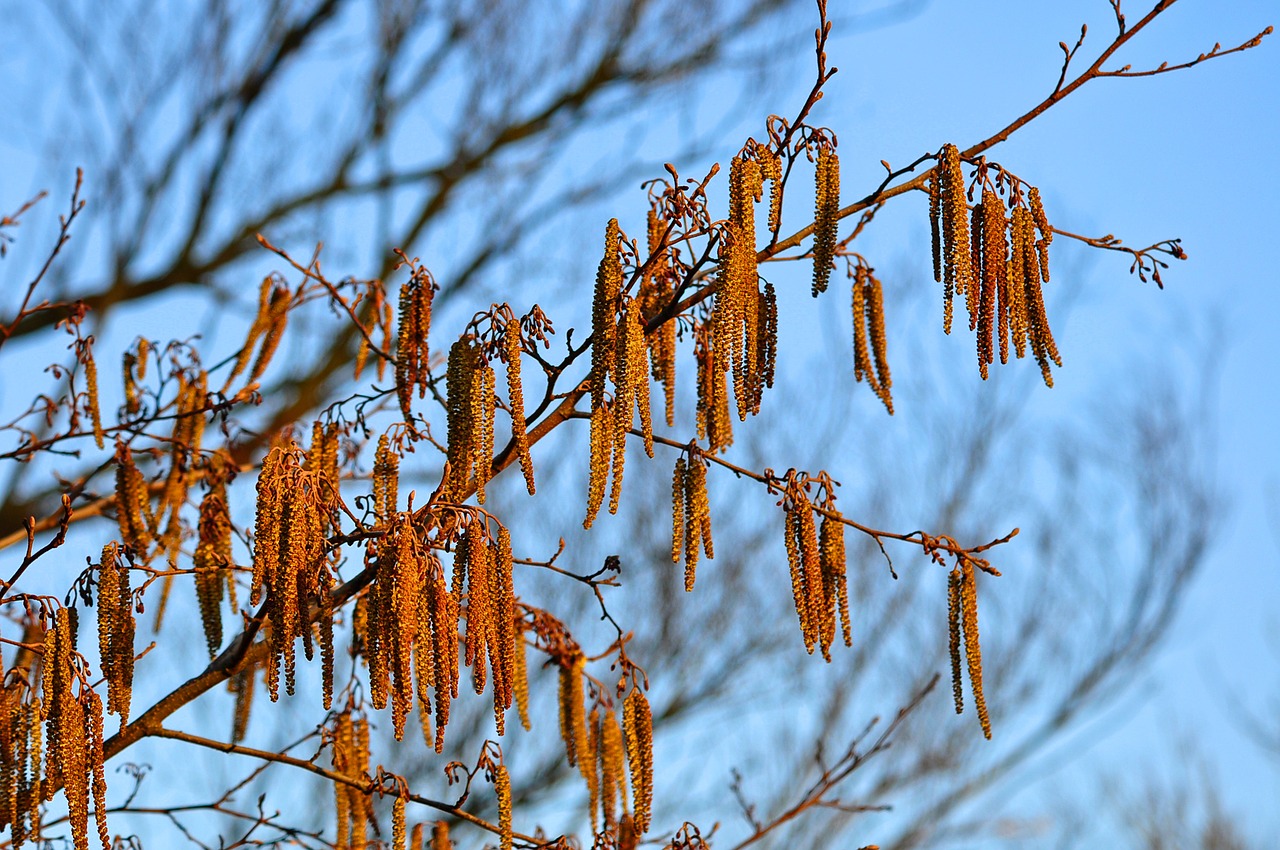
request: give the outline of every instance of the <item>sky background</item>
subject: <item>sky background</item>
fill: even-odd
[[[1133,247],[1180,236],[1189,259],[1164,271],[1164,291],[1129,274],[1126,256],[1055,244],[1054,296],[1069,303],[1055,330],[1066,361],[1049,404],[1065,407],[1099,381],[1128,382],[1171,378],[1205,414],[1201,442],[1222,500],[1208,559],[1187,593],[1171,638],[1128,698],[1072,735],[1038,769],[1051,781],[1008,792],[1035,807],[1057,792],[1091,794],[1099,776],[1184,768],[1186,758],[1203,760],[1227,807],[1261,847],[1280,844],[1280,756],[1262,752],[1244,731],[1243,712],[1274,718],[1280,694],[1280,421],[1275,324],[1280,302],[1275,245],[1280,226],[1279,108],[1280,40],[1273,36],[1259,48],[1176,73],[1139,80],[1095,80],[994,150],[990,156],[1041,188],[1050,222],[1078,234],[1114,234]],[[845,197],[859,196],[879,181],[881,159],[898,166],[949,141],[964,148],[1002,126],[1052,90],[1061,63],[1058,41],[1074,42],[1083,21],[1091,28],[1078,65],[1089,62],[1114,31],[1108,4],[1101,0],[1024,4],[1001,2],[881,4],[831,0],[836,28],[827,54],[839,69],[813,119],[839,133]],[[7,211],[42,187],[52,189],[48,212],[61,210],[66,187],[44,165],[38,143],[58,110],[76,107],[66,90],[48,100],[30,97],[54,57],[32,55],[5,22],[18,5],[0,2],[0,77],[15,95],[13,109],[0,112],[0,207]],[[760,110],[790,114],[810,81],[812,13],[808,9],[789,35],[797,59],[786,73],[747,93],[729,76],[704,93],[714,107],[689,106],[656,119],[632,147],[641,157],[661,162],[672,132],[723,132],[730,138],[760,133]],[[1275,0],[1184,0],[1119,55],[1140,69],[1190,59],[1219,42],[1232,47],[1280,20]],[[927,235],[923,199],[905,198],[886,210],[855,248],[891,263],[923,264]],[[632,186],[608,202],[633,214],[642,208],[642,194]],[[971,337],[961,334],[940,351],[971,357]],[[178,300],[166,308],[175,324],[193,321]],[[750,118],[733,117],[738,103],[751,103]],[[36,220],[22,228],[24,239],[40,232]]]

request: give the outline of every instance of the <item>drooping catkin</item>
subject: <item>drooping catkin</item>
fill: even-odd
[[[86,722],[86,756],[91,772],[90,782],[92,802],[98,837],[104,850],[112,850],[112,843],[106,816],[106,793],[103,707],[100,697],[92,688],[87,688],[83,696],[86,704],[84,710]]]
[[[616,362],[616,340],[617,318],[622,281],[621,259],[619,253],[620,228],[616,218],[608,221],[604,243],[604,255],[598,268],[592,306],[592,368],[591,399],[593,411],[603,405],[606,381],[614,377]]]
[[[97,368],[90,345],[84,345],[84,362],[88,411],[91,419],[96,447],[100,450],[104,448],[104,433],[99,400]]]
[[[392,847],[396,850],[406,850],[406,808],[404,795],[397,793],[393,799],[392,818]]]
[[[479,352],[467,336],[457,340],[450,349],[446,377],[447,409],[447,446],[448,476],[445,487],[449,501],[460,501],[470,480],[479,428],[474,418],[475,414],[473,399],[476,373],[479,369]]]
[[[147,519],[150,513],[149,495],[146,481],[134,462],[129,446],[121,440],[116,444],[115,508],[122,542],[133,550],[136,557],[145,561],[149,546],[153,538]]]
[[[612,407],[613,434],[612,479],[609,508],[610,514],[616,514],[620,501],[625,463],[626,439],[635,421],[635,413],[639,411],[645,450],[649,457],[653,457],[653,439],[650,412],[650,391],[643,323],[639,303],[634,299],[628,299],[619,320],[617,331],[617,353],[615,369],[615,389]]]
[[[449,827],[446,821],[441,820],[435,822],[433,827],[430,850],[453,850],[454,846],[449,835]]]
[[[632,807],[633,827],[636,834],[641,835],[648,831],[652,806],[653,780],[653,736],[651,711],[647,698],[639,688],[633,688],[624,702],[623,726],[630,770],[633,803]]]
[[[935,173],[938,185],[942,238],[941,253],[942,275],[944,286],[944,331],[949,334],[951,329],[954,295],[966,295],[973,284],[968,208],[965,193],[965,182],[959,150],[955,145],[947,143],[940,151]]]
[[[587,752],[579,757],[578,768],[586,783],[588,791],[588,810],[592,834],[599,834],[599,814],[601,810],[600,796],[601,786],[599,766],[601,749],[600,713],[598,708],[593,708],[587,719]]]
[[[224,583],[234,583],[231,556],[231,542],[232,528],[226,496],[225,481],[218,477],[201,500],[198,524],[198,541],[193,560],[197,595],[207,650],[211,659],[216,656],[222,642],[222,628],[221,611]]]
[[[587,743],[586,735],[583,676],[585,668],[585,657],[578,651],[570,659],[561,662],[560,670],[559,701],[560,730],[562,739],[565,746],[566,758],[570,766],[576,766],[579,759],[586,757]]]
[[[514,700],[516,640],[520,638],[514,634],[515,602],[513,588],[513,557],[510,533],[506,526],[500,526],[497,542],[489,572],[490,622],[489,653],[492,672],[495,724],[499,735],[505,734],[505,713]]]
[[[259,339],[266,331],[271,319],[272,305],[276,279],[272,276],[267,276],[261,282],[259,292],[259,301],[256,314],[247,334],[245,342],[240,351],[224,386],[224,390],[230,387],[232,383],[248,366]],[[146,340],[140,340],[138,371],[138,380],[144,379],[145,370],[145,353],[141,348],[141,343]]]
[[[435,750],[438,754],[443,751],[445,728],[449,720],[451,701],[458,693],[459,672],[458,629],[460,594],[453,592],[445,578],[443,569],[432,570],[432,584],[431,628],[434,645],[433,654],[435,662],[435,706],[436,728]],[[459,563],[455,557],[455,578]]]
[[[510,415],[512,422],[512,436],[526,486],[529,495],[534,495],[536,491],[534,472],[526,427],[521,371],[521,361],[523,346],[519,320],[513,315],[504,326],[503,337],[507,368],[506,372]]]
[[[847,587],[847,571],[844,532],[844,524],[837,511],[833,517],[834,508],[829,508],[829,512],[823,514],[819,529],[819,545],[824,591],[829,618],[833,609],[839,616],[843,641],[846,647],[852,646],[852,632]],[[833,637],[834,627],[829,635],[823,635],[828,647]]]
[[[1035,242],[1038,255],[1042,282],[1049,283],[1050,277],[1048,258],[1048,247],[1053,241],[1053,230],[1047,220],[1038,188],[1031,187],[1028,202],[1032,218],[1041,237]]]
[[[997,328],[996,315],[997,303],[1000,299],[1000,293],[1004,291],[1008,249],[1006,234],[1007,222],[998,196],[989,188],[984,190],[981,206],[982,210],[982,253],[980,269],[981,283],[980,314],[978,325],[977,349],[981,376],[986,379],[988,375],[988,365],[994,362],[994,335],[999,332],[1002,361],[1007,359],[1007,318],[1002,314]]]
[[[590,529],[601,507],[608,482],[610,466],[613,453],[613,439],[614,433],[612,411],[613,405],[603,400],[598,407],[593,405],[590,418],[589,455],[589,479],[587,512],[583,524],[585,529]]]
[[[677,458],[673,474],[672,487],[672,532],[671,559],[673,563],[679,563],[685,530],[684,509],[686,500],[685,473],[686,466],[684,456],[680,454]]]
[[[956,714],[963,713],[963,699],[961,627],[961,594],[962,576],[958,567],[950,573],[948,583],[948,618],[949,656],[951,667],[953,696]]]
[[[245,738],[253,701],[254,681],[255,677],[253,668],[247,668],[234,673],[230,682],[235,695],[231,741],[237,743]]]
[[[108,688],[107,711],[119,716],[122,728],[128,719],[134,669],[133,647],[135,626],[129,566],[120,563],[120,552],[114,542],[104,546],[101,556],[98,580],[98,620],[100,663]]]
[[[401,286],[399,296],[399,323],[396,346],[396,388],[402,414],[406,421],[411,419],[411,402],[415,389],[419,398],[424,397],[428,383],[429,350],[428,345],[433,297],[436,289],[435,280],[422,268]]]
[[[838,226],[840,203],[840,187],[839,160],[837,154],[828,147],[822,147],[817,156],[815,183],[816,188],[815,201],[812,296],[816,296],[827,288],[838,238]]]
[[[269,307],[262,332],[262,345],[246,382],[251,384],[258,381],[274,356],[287,325],[289,311],[292,305],[292,296],[287,286],[281,284],[274,287],[271,293]]]
[[[486,485],[492,474],[492,462],[494,454],[495,436],[494,430],[496,410],[496,377],[494,369],[482,358],[473,376],[471,389],[473,426],[476,430],[472,445],[473,456],[472,461],[476,484],[476,499],[482,506],[486,500]]]
[[[623,735],[614,711],[606,710],[601,722],[599,758],[601,778],[601,793],[603,824],[605,831],[613,830],[617,824],[618,812],[627,810],[626,750],[623,741]]]
[[[781,224],[782,180],[782,160],[779,154],[767,146],[757,146],[762,179],[770,181],[770,199],[767,223],[770,233],[775,234],[779,231]]]
[[[380,522],[387,521],[398,508],[398,491],[399,455],[390,449],[389,435],[383,434],[379,438],[376,450],[372,476],[375,515]]]
[[[869,268],[864,290],[864,304],[867,315],[868,330],[877,381],[871,385],[891,416],[894,411],[891,393],[892,379],[887,359],[887,337],[885,331],[885,323],[882,285]]]
[[[523,635],[523,620],[514,620],[513,625],[513,694],[522,727],[527,731],[531,730],[531,723],[529,717],[529,689],[526,647]]]
[[[509,774],[505,765],[499,764],[495,770],[494,786],[498,804],[499,818],[500,850],[512,850],[513,844],[512,809],[512,794]]]
[[[976,573],[972,563],[966,559],[961,568],[961,579],[960,596],[965,653],[971,688],[978,716],[984,735],[989,740],[992,736],[991,726],[983,691],[982,666],[979,636],[977,606]]]
[[[727,382],[728,364],[721,352],[715,348],[711,331],[705,324],[695,330],[695,356],[697,363],[697,432],[700,439],[706,439],[708,452],[717,453],[733,443],[732,425],[729,411]]]
[[[758,270],[757,266],[754,203],[760,193],[761,173],[758,162],[739,156],[732,161],[730,177],[729,215],[721,242],[719,286],[711,321],[713,344],[732,372],[736,404],[740,421],[745,419],[751,403],[748,390],[758,357],[755,350],[758,340]]]
[[[667,228],[665,220],[656,208],[650,208],[647,218],[648,249],[650,256],[647,272],[642,282],[640,296],[645,318],[650,321],[665,310],[674,294],[674,278],[670,260],[670,248],[663,243]],[[664,386],[665,417],[668,427],[674,427],[677,322],[672,317],[648,335],[648,343],[652,377]]]

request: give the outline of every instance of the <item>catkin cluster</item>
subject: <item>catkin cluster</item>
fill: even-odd
[[[954,700],[957,714],[963,712],[963,698],[961,676],[962,666],[966,667],[979,720],[985,737],[990,739],[992,734],[989,716],[983,692],[981,651],[979,640],[976,583],[976,571],[972,563],[966,559],[950,573],[948,591],[949,649],[952,671]],[[961,643],[963,639],[964,665],[961,660]]]
[[[816,296],[827,289],[838,239],[838,226],[840,203],[840,180],[838,155],[831,149],[824,146],[818,151],[815,178],[815,203],[812,294]]]
[[[452,501],[462,501],[474,476],[477,501],[483,505],[485,501],[485,486],[491,475],[494,450],[494,421],[496,408],[495,373],[485,357],[477,339],[469,335],[461,338],[451,346],[446,374],[448,439],[447,454],[449,473],[446,482],[446,497]]]
[[[293,301],[289,288],[278,277],[268,276],[261,282],[258,309],[244,344],[224,386],[224,391],[248,366],[259,340],[263,342],[248,374],[247,383],[252,384],[257,382],[274,356],[287,325],[288,313]]]
[[[65,793],[74,847],[80,850],[88,847],[88,821],[91,798],[99,834],[104,850],[110,850],[111,844],[105,817],[105,799],[106,791],[103,743],[103,705],[96,692],[84,683],[77,668],[78,653],[75,646],[77,619],[75,609],[59,608],[54,615],[52,627],[46,632],[42,668],[42,701],[45,718],[46,764],[42,788],[44,800],[52,799],[52,791],[61,785]]]
[[[135,629],[134,610],[129,566],[120,562],[121,553],[117,544],[112,542],[103,547],[99,566],[98,579],[97,619],[101,670],[107,683],[107,711],[119,716],[122,729],[127,722],[129,712],[134,669],[134,639]]]
[[[820,529],[800,476],[793,473],[787,485],[784,497],[785,539],[795,606],[806,650],[811,654],[819,647],[825,660],[830,661],[829,649],[834,640],[836,616],[839,616],[845,646],[853,645],[847,591],[844,523],[831,504],[823,511]]]
[[[40,804],[45,800],[42,784],[42,707],[40,698],[21,684],[14,684],[0,693],[0,804],[0,827],[9,827],[12,846],[21,848],[29,836],[39,836]]]
[[[887,362],[885,325],[882,286],[871,268],[860,262],[855,268],[852,290],[852,307],[855,377],[858,382],[866,380],[891,415],[893,411],[891,373]]]
[[[349,709],[337,715],[335,727],[332,731],[332,767],[335,772],[355,780],[365,780],[369,774],[370,743],[368,721],[362,717],[353,719]],[[367,793],[350,784],[334,782],[337,826],[336,846],[337,850],[362,850],[367,846],[369,827],[373,819],[372,801]]]
[[[402,414],[406,421],[411,419],[411,400],[416,388],[419,399],[425,396],[429,378],[429,357],[428,344],[433,296],[437,287],[433,278],[423,269],[412,275],[401,287],[399,295],[399,322],[396,349],[396,390]]]
[[[691,457],[688,462],[682,454],[676,461],[672,484],[672,563],[679,562],[682,550],[684,554],[684,585],[686,591],[693,591],[700,549],[709,559],[714,557],[709,504],[706,483],[706,467],[701,458]]]
[[[937,168],[929,184],[934,279],[944,283],[944,331],[951,332],[954,296],[964,296],[971,330],[977,330],[977,353],[980,372],[985,380],[998,343],[1001,363],[1007,363],[1011,339],[1018,358],[1024,357],[1029,343],[1047,385],[1053,385],[1050,363],[1061,367],[1061,359],[1048,324],[1041,285],[1049,280],[1048,248],[1053,236],[1038,189],[1031,188],[1025,201],[1016,183],[1009,193],[1010,213],[1006,216],[1004,203],[993,189],[984,186],[979,203],[969,209],[959,150],[949,143],[939,152]]]
[[[583,528],[590,528],[602,504],[606,486],[611,480],[610,513],[615,513],[619,507],[625,460],[626,438],[633,428],[638,412],[646,454],[653,456],[653,446],[649,378],[650,368],[642,301],[637,298],[623,298],[621,294],[622,271],[618,244],[620,237],[617,220],[611,219],[606,229],[605,254],[599,266],[593,303],[592,369],[589,379],[591,402],[590,439],[590,467],[587,510]],[[610,380],[614,387],[612,400],[607,399],[607,387]]]
[[[328,591],[334,581],[328,565],[326,531],[335,493],[321,472],[303,466],[306,455],[291,441],[288,446],[276,446],[265,458],[258,479],[251,594],[250,601],[255,606],[265,601],[265,610],[270,620],[269,639],[272,651],[266,662],[266,680],[272,700],[278,699],[279,666],[283,663],[288,694],[293,695],[295,680],[295,642],[302,637],[308,660],[312,655],[310,606],[314,603],[328,609]],[[332,652],[323,656],[325,682],[332,682]],[[332,646],[332,635],[322,637],[324,648]],[[321,622],[322,630],[333,621],[327,619]]]

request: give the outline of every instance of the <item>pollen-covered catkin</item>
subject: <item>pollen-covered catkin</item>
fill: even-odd
[[[527,731],[531,730],[531,723],[529,717],[529,689],[526,652],[527,651],[523,635],[523,620],[514,620],[513,625],[513,691],[514,701],[517,707],[522,727]]]
[[[474,448],[478,427],[475,423],[472,398],[475,374],[479,366],[477,354],[467,337],[457,339],[450,350],[446,375],[447,415],[447,459],[449,466],[446,490],[448,501],[460,501],[467,488],[475,453]]]
[[[133,646],[135,627],[129,566],[120,563],[120,554],[115,543],[109,543],[103,549],[100,562],[98,612],[99,646],[102,671],[107,681],[108,692],[107,711],[119,715],[122,728],[127,721],[130,705],[134,668]]]
[[[615,712],[611,709],[606,711],[601,723],[599,756],[600,760],[602,812],[605,831],[613,830],[616,825],[618,812],[627,810],[626,750],[623,741],[623,736]]]
[[[147,484],[142,474],[135,464],[130,450],[126,442],[118,441],[116,447],[115,506],[122,543],[133,549],[136,556],[144,560],[153,537],[148,520],[150,513],[150,506]]]
[[[977,344],[980,373],[984,380],[988,377],[988,365],[994,362],[994,334],[999,330],[1003,360],[1007,355],[1007,343],[1005,336],[1007,325],[1003,314],[997,329],[996,316],[997,302],[1005,284],[1007,250],[1006,229],[1007,223],[1001,202],[995,192],[984,188],[982,203],[981,237],[982,253],[980,269],[981,289]]]
[[[887,359],[887,344],[883,300],[883,288],[881,282],[868,269],[868,278],[864,291],[864,303],[867,314],[868,328],[877,381],[872,386],[890,414],[894,412],[891,393],[892,379]]]
[[[99,401],[97,368],[90,348],[87,344],[84,349],[84,361],[88,408],[91,419],[96,447],[101,450],[104,446],[104,432]]]
[[[966,559],[961,570],[960,598],[965,652],[971,688],[979,720],[985,737],[990,739],[992,735],[991,726],[983,691],[982,665],[977,611],[976,573],[972,563]]]
[[[392,849],[397,850],[406,850],[406,809],[404,796],[399,793],[393,798],[392,819]]]
[[[824,579],[824,591],[827,596],[827,605],[838,612],[845,647],[852,646],[851,622],[847,589],[847,572],[843,522],[837,511],[835,516],[824,512],[819,529],[819,544],[821,563]]]
[[[949,656],[951,667],[953,696],[956,713],[963,713],[963,694],[961,646],[961,593],[962,577],[959,569],[955,569],[949,574],[948,587],[948,618]]]
[[[216,656],[222,641],[221,603],[223,599],[224,575],[232,566],[230,557],[232,528],[226,498],[225,482],[219,478],[201,500],[198,524],[198,542],[193,559],[197,595],[207,650],[211,659]]]
[[[446,821],[441,820],[435,822],[433,827],[430,850],[453,850],[454,845],[451,840],[449,832],[449,827]]]
[[[512,850],[513,842],[512,813],[512,795],[509,774],[505,765],[499,764],[496,769],[494,782],[498,805],[499,815],[500,850]]]
[[[582,679],[585,668],[585,658],[579,651],[566,663],[562,662],[560,672],[559,700],[561,736],[564,743],[568,763],[572,766],[576,766],[579,759],[588,757],[585,720],[584,687]]]
[[[374,512],[379,521],[386,521],[398,508],[398,477],[399,455],[391,450],[388,435],[384,434],[379,437],[372,474],[374,505]]]
[[[432,277],[422,269],[401,286],[399,297],[399,324],[396,349],[396,388],[402,414],[407,422],[411,417],[411,400],[415,388],[419,398],[424,397],[428,381],[429,350],[428,345],[433,297],[436,287]]]
[[[938,186],[942,236],[941,259],[944,288],[944,332],[950,333],[953,309],[952,303],[955,295],[966,295],[973,284],[968,208],[965,195],[965,183],[959,150],[954,144],[945,144],[939,154],[935,175]]]
[[[630,770],[633,803],[632,807],[633,825],[636,835],[641,835],[648,831],[652,806],[653,756],[653,738],[651,710],[645,694],[638,688],[633,688],[624,702],[624,732]]]
[[[472,403],[473,426],[479,429],[473,444],[473,467],[475,471],[477,502],[484,505],[486,499],[485,487],[492,474],[492,461],[494,453],[495,437],[494,429],[496,410],[496,377],[494,368],[482,359],[473,377]]]
[[[1042,281],[1046,283],[1050,280],[1048,257],[1048,247],[1053,241],[1053,230],[1047,221],[1041,197],[1038,188],[1034,187],[1030,189],[1028,202],[1032,218],[1041,237],[1036,241],[1036,247],[1039,258],[1040,271]]]
[[[837,233],[840,203],[840,180],[838,155],[832,150],[824,146],[818,153],[815,178],[816,188],[814,230],[812,295],[816,296],[827,288],[838,237]]]
[[[684,520],[684,507],[686,499],[685,476],[685,460],[683,454],[677,458],[673,474],[672,487],[672,512],[673,516],[672,529],[671,559],[673,563],[679,563],[685,527]]]
[[[509,406],[512,422],[512,437],[528,493],[533,496],[536,491],[534,472],[526,427],[521,370],[521,359],[523,351],[520,324],[519,320],[513,316],[507,322],[503,331],[503,338],[507,367],[506,373],[508,390]]]

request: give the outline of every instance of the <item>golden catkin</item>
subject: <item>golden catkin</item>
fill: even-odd
[[[832,150],[825,147],[818,151],[815,180],[816,190],[815,205],[813,260],[814,258],[812,293],[815,297],[827,288],[838,238],[838,226],[840,202],[840,180],[838,155]]]
[[[584,656],[579,651],[566,663],[562,662],[560,672],[559,703],[560,725],[561,736],[565,746],[566,758],[570,766],[576,766],[579,759],[587,757],[587,742],[586,735],[583,675],[586,661]]]
[[[859,264],[855,270],[855,277],[852,286],[852,306],[854,353],[854,372],[856,381],[874,380],[865,318],[866,312],[865,304],[867,268]]]
[[[393,798],[392,811],[392,847],[396,850],[406,850],[406,823],[405,800],[403,795],[398,794]]]
[[[434,646],[436,702],[435,706],[436,728],[435,750],[439,754],[443,749],[445,728],[449,720],[451,700],[458,692],[459,670],[458,637],[459,595],[451,591],[441,569],[432,573],[432,594],[431,621]],[[457,568],[457,561],[455,557],[455,577]]]
[[[590,419],[589,480],[587,513],[583,525],[585,529],[590,529],[601,507],[608,482],[611,459],[613,452],[613,430],[612,404],[603,401],[598,407],[593,406]]]
[[[445,490],[449,501],[460,501],[467,488],[476,452],[475,448],[479,427],[475,421],[474,396],[475,375],[479,368],[479,351],[472,344],[470,338],[464,337],[456,341],[450,350],[446,375],[447,410],[447,459],[449,466]]]
[[[522,340],[519,320],[512,315],[504,327],[503,338],[507,367],[506,372],[510,414],[512,422],[512,438],[529,495],[534,495],[536,491],[534,472],[526,427],[521,371]]]
[[[823,581],[816,525],[811,507],[806,500],[795,514],[797,519],[795,531],[800,550],[801,562],[805,577],[806,601],[809,609],[808,616],[810,630],[805,641],[807,651],[811,653],[820,640],[827,618],[824,611],[822,590]]]
[[[514,701],[517,707],[522,727],[527,731],[531,730],[531,725],[529,717],[529,689],[526,647],[523,635],[523,621],[513,621],[513,693]]]
[[[965,653],[971,688],[978,716],[984,735],[989,740],[992,736],[991,725],[983,692],[981,651],[979,641],[977,606],[976,574],[972,563],[966,560],[962,567],[962,576],[960,592],[961,614]]]
[[[738,157],[732,161],[729,186],[729,218],[723,233],[720,255],[719,287],[711,320],[713,345],[732,374],[739,420],[745,420],[750,405],[749,388],[758,358],[756,348],[758,337],[758,270],[757,266],[754,203],[760,193],[761,173],[759,164],[754,160]]]
[[[85,695],[86,737],[87,749],[86,756],[91,772],[91,794],[98,835],[104,850],[112,850],[113,846],[106,818],[106,793],[103,708],[100,696],[90,687]]]
[[[411,833],[410,844],[410,850],[424,850],[424,824],[420,823],[414,825]]]
[[[691,457],[684,468],[684,509],[685,533],[684,537],[685,565],[684,585],[686,592],[692,591],[696,580],[696,570],[700,551],[710,558],[714,558],[714,549],[712,540],[709,502],[706,485],[706,467],[701,459]]]
[[[961,646],[961,592],[962,578],[959,568],[950,573],[948,583],[948,619],[949,655],[951,667],[953,695],[956,713],[963,713],[963,694]]]
[[[511,705],[514,697],[516,641],[520,639],[514,632],[513,554],[509,529],[500,525],[497,543],[489,570],[490,623],[489,652],[492,671],[495,724],[499,735],[505,734],[505,712]]]
[[[233,725],[231,739],[233,743],[241,741],[245,738],[253,701],[254,681],[254,672],[252,668],[239,671],[232,676],[231,683],[235,696],[235,703],[233,713]]]
[[[258,340],[266,331],[271,315],[275,278],[267,275],[260,284],[258,308],[254,319],[247,334],[246,340],[239,352],[235,363],[226,381],[225,387],[229,388],[231,384],[248,366]],[[147,340],[139,340],[138,369],[138,380],[145,378],[146,352],[142,346]]]
[[[134,670],[134,657],[133,648],[135,627],[129,566],[120,564],[120,554],[115,544],[110,542],[103,550],[100,563],[98,611],[99,643],[102,671],[107,681],[108,692],[107,711],[119,716],[122,728],[128,720]]]
[[[415,388],[419,398],[424,397],[428,382],[429,351],[428,342],[435,283],[431,276],[424,271],[415,274],[401,286],[399,297],[399,323],[396,345],[396,388],[402,414],[407,422],[411,418],[411,401]]]
[[[509,775],[505,765],[499,764],[495,771],[494,786],[498,804],[499,816],[500,850],[512,850],[513,842],[512,813],[512,795]]]
[[[476,430],[472,445],[473,456],[472,461],[476,482],[476,495],[478,503],[484,505],[486,498],[485,487],[492,474],[492,462],[494,454],[495,436],[494,430],[496,410],[496,377],[494,368],[482,359],[473,374],[471,391],[473,426]]]
[[[806,586],[806,577],[800,547],[800,536],[797,532],[799,520],[798,514],[800,509],[796,504],[788,500],[784,507],[784,540],[793,594],[793,601],[807,649],[811,650],[810,606],[808,602],[808,592]]]
[[[969,265],[973,275],[970,286],[964,291],[966,311],[969,317],[969,330],[973,331],[978,327],[980,307],[980,292],[983,246],[983,205],[980,200],[969,212],[969,233],[970,237],[969,248]]]
[[[84,360],[87,400],[88,409],[91,419],[95,443],[98,449],[104,449],[104,431],[102,423],[98,389],[98,381],[97,368],[90,347],[86,345],[84,349]]]
[[[673,474],[672,487],[672,532],[671,559],[673,563],[678,563],[681,555],[683,538],[685,530],[684,509],[686,499],[685,472],[686,466],[684,456],[681,455],[677,458]]]
[[[599,708],[593,708],[587,719],[587,735],[588,741],[587,752],[579,758],[578,768],[587,785],[588,793],[588,810],[592,834],[600,833],[599,816],[601,809],[601,780],[599,766],[601,755],[602,730]]]
[[[959,151],[954,144],[945,144],[940,152],[936,169],[939,184],[942,239],[942,266],[944,289],[944,332],[950,333],[952,318],[952,302],[955,295],[967,295],[973,283],[968,208],[965,195],[965,183]]]
[[[489,573],[491,565],[491,556],[483,521],[473,520],[467,527],[464,541],[459,545],[460,553],[464,558],[468,584],[464,664],[472,668],[475,692],[482,693],[487,677],[485,664],[491,616]]]
[[[847,576],[846,553],[844,536],[845,526],[838,513],[834,516],[823,514],[819,529],[819,544],[821,565],[824,578],[824,591],[827,596],[827,605],[835,608],[839,616],[843,641],[846,647],[852,646],[852,632],[847,587]]]
[[[593,299],[592,318],[592,351],[591,402],[593,411],[603,405],[606,381],[614,376],[616,364],[616,338],[617,318],[622,282],[622,271],[619,250],[620,229],[617,219],[610,219],[607,226],[604,243],[604,255],[598,268]]]
[[[618,804],[621,801],[621,810],[627,810],[627,785],[625,759],[626,753],[622,733],[614,710],[607,710],[601,722],[599,753],[603,826],[606,831],[613,830],[617,824]]]
[[[397,511],[398,496],[399,455],[391,450],[388,436],[384,434],[378,439],[372,476],[373,483],[374,511],[379,521],[384,521]]]
[[[449,827],[446,821],[441,820],[435,822],[433,827],[430,850],[453,850],[453,845],[449,833]]]
[[[207,650],[211,659],[216,656],[222,642],[221,608],[224,584],[235,579],[229,574],[233,565],[230,558],[232,528],[226,497],[225,481],[218,479],[201,500],[199,512],[197,545],[193,559],[197,595]]]
[[[1028,203],[1032,218],[1041,236],[1036,242],[1042,281],[1047,283],[1050,279],[1048,256],[1048,247],[1053,241],[1053,230],[1047,220],[1038,188],[1032,187],[1029,193]]]
[[[874,362],[877,381],[872,386],[890,414],[894,413],[891,393],[892,379],[887,359],[887,339],[885,329],[883,298],[883,290],[881,282],[869,270],[868,279],[864,291],[864,303],[867,314],[868,329]]]
[[[641,835],[648,831],[652,804],[653,758],[653,738],[651,710],[646,697],[639,688],[633,688],[624,702],[623,726],[630,770],[633,803],[632,808],[633,827],[637,835]]]
[[[152,535],[145,517],[149,512],[149,499],[146,481],[134,462],[128,445],[118,441],[116,447],[115,506],[121,539],[124,544],[132,549],[139,558],[145,560]]]
[[[936,168],[928,179],[927,188],[929,199],[929,210],[932,264],[934,280],[940,284],[943,280],[943,274],[941,240],[941,184],[940,169]]]
[[[695,356],[697,363],[697,432],[700,439],[706,439],[708,452],[717,453],[732,444],[733,440],[731,419],[729,413],[727,379],[728,365],[722,353],[714,347],[713,335],[704,324],[695,331]]]
[[[767,223],[768,228],[771,233],[775,234],[779,231],[781,224],[782,184],[782,160],[778,153],[767,147],[757,147],[760,158],[761,179],[770,181],[770,200]]]
[[[262,346],[247,379],[250,384],[258,381],[272,359],[287,326],[288,314],[293,301],[288,286],[280,285],[273,288],[267,314],[264,322]]]
[[[1005,286],[1006,262],[1008,248],[1006,236],[1007,222],[998,196],[990,189],[984,189],[981,206],[982,212],[982,253],[980,269],[981,283],[980,314],[978,325],[977,345],[980,373],[984,380],[988,377],[988,365],[994,362],[994,335],[999,331],[1002,360],[1007,360],[1007,320],[1002,313],[998,327],[996,320],[997,303]]]
[[[1026,297],[1029,283],[1026,273],[1028,263],[1027,256],[1032,249],[1033,224],[1025,207],[1015,206],[1010,213],[1010,256],[1007,264],[1009,328],[1017,358],[1024,357],[1029,326]]]
[[[667,225],[658,209],[650,208],[647,217],[648,250],[650,258],[639,296],[647,321],[663,313],[674,294],[674,279],[670,261],[670,250],[664,243]],[[664,385],[665,419],[669,427],[674,427],[677,323],[672,317],[648,335],[648,343],[652,377]]]

